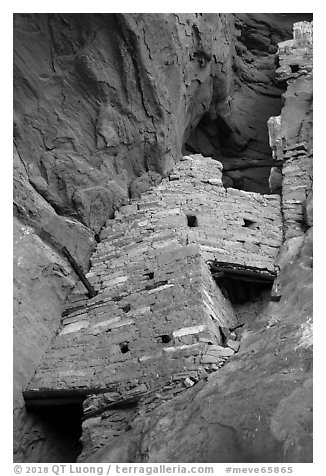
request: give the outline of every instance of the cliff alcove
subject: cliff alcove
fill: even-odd
[[[14,211],[15,215],[14,280],[14,460],[20,462],[80,461],[85,462],[311,462],[311,445],[312,193],[312,26],[309,14],[14,14]],[[53,406],[54,395],[72,395],[77,401]],[[79,276],[89,283],[88,293]]]
[[[82,449],[82,445],[80,441],[82,434],[82,424],[83,410],[82,403],[65,403],[64,401],[54,405],[49,404],[37,406],[28,407],[27,413],[31,420],[38,421],[38,425],[42,428],[41,435],[37,435],[36,431],[33,439],[29,443],[29,447],[30,454],[34,456],[25,462],[41,462],[65,463],[70,462],[72,463],[76,461]],[[40,446],[40,437],[43,433],[45,437],[42,449]],[[39,460],[35,461],[36,455],[39,455]]]
[[[204,156],[212,157],[221,162],[224,168],[223,181],[226,187],[262,193],[270,193],[269,177],[271,168],[276,165],[272,160],[267,124],[269,117],[279,115],[283,106],[282,96],[286,90],[286,83],[277,78],[275,73],[277,42],[290,37],[286,21],[295,21],[301,18],[307,20],[313,18],[308,14],[287,15],[239,14],[235,22],[235,32],[236,40],[234,45],[232,67],[235,86],[228,96],[221,99],[218,93],[220,84],[216,85],[209,111],[203,115],[199,122],[192,125],[185,140],[183,148],[184,153],[200,153]],[[297,65],[292,65],[293,72]]]
[[[223,165],[223,183],[226,188],[231,187],[240,190],[250,191],[262,193],[271,193],[269,182],[270,172],[275,163],[272,159],[267,132],[267,124],[264,131],[257,135],[262,138],[260,144],[260,152],[258,155],[256,150],[250,150],[250,138],[244,139],[236,128],[233,132],[227,123],[221,117],[211,120],[207,114],[201,120],[197,127],[191,131],[190,135],[184,147],[184,153],[199,153],[207,157],[212,157],[220,161]],[[282,105],[281,100],[281,94],[285,91],[279,88],[279,96],[275,96],[272,109],[270,106],[270,98],[261,104],[261,110],[266,113],[266,118],[270,118],[270,113],[277,115],[281,112]]]
[[[261,293],[272,289],[273,281],[246,276],[241,276],[232,273],[224,272],[225,273],[212,274],[216,283],[221,290],[224,296],[233,304],[241,304],[254,301]]]

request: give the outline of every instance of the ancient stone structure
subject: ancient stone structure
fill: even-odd
[[[294,39],[280,43],[278,52],[279,66],[276,72],[278,80],[287,82],[287,90],[284,95],[285,103],[280,116],[270,118],[268,123],[269,127],[270,142],[274,159],[286,161],[282,167],[282,210],[283,214],[285,239],[303,235],[307,228],[304,216],[304,205],[312,186],[312,157],[313,153],[312,136],[312,99],[313,95],[312,50],[312,22],[302,22],[294,24]]]
[[[262,195],[230,189],[225,190],[222,184],[222,167],[219,162],[196,155],[183,158],[170,176],[154,189],[120,210],[101,233],[101,241],[91,259],[92,266],[87,276],[98,292],[98,296],[88,299],[80,282],[68,300],[61,327],[25,394],[25,398],[64,396],[65,392],[93,393],[119,389],[123,392],[139,385],[148,390],[178,379],[183,380],[190,377],[196,381],[223,362],[223,357],[233,354],[233,341],[225,351],[220,328],[237,328],[237,319],[229,300],[215,283],[208,265],[212,265],[219,280],[225,275],[252,280],[273,280],[275,273],[274,262],[283,239],[281,211],[279,195]]]
[[[160,185],[121,209],[101,232],[101,241],[91,259],[92,267],[86,276],[99,294],[90,298],[80,282],[67,301],[60,328],[30,384],[24,393],[27,405],[50,405],[83,400],[86,419],[84,439],[91,432],[90,442],[86,444],[81,459],[85,459],[96,446],[102,446],[117,430],[111,407],[140,399],[149,408],[148,397],[159,392],[167,399],[194,385],[221,367],[238,350],[240,345],[234,332],[240,323],[231,303],[253,298],[251,285],[273,281],[276,274],[274,263],[283,240],[282,219],[279,195],[267,195],[224,188],[222,184],[222,165],[214,160],[195,155],[184,157],[169,176]],[[246,280],[249,296],[236,296],[236,282]],[[131,412],[122,410],[118,419],[120,426],[125,427]],[[106,414],[104,422],[97,415]],[[89,426],[95,417],[98,424]]]

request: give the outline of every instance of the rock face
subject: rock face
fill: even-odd
[[[224,186],[263,193],[269,193],[268,178],[272,164],[268,137],[267,120],[280,111],[282,104],[281,94],[285,91],[284,82],[279,82],[275,69],[275,55],[277,51],[279,42],[292,36],[292,23],[300,19],[297,15],[265,14],[236,14],[235,19],[235,39],[232,51],[233,60],[232,67],[234,82],[233,88],[229,88],[228,96],[224,100],[217,103],[213,101],[209,111],[203,118],[197,127],[191,131],[190,135],[186,142],[186,148],[194,152],[199,152],[206,156],[214,157],[223,163],[224,169]],[[292,107],[299,107],[299,102],[293,101],[298,105]],[[308,17],[302,14],[302,20]],[[288,88],[287,93],[293,95]]]
[[[74,461],[80,451],[79,436],[84,446],[80,461],[162,462],[311,461],[311,264],[312,260],[311,119],[311,26],[307,23],[296,25],[294,41],[280,45],[277,75],[272,65],[278,42],[290,37],[294,16],[267,14],[242,15],[220,14],[19,14],[15,16],[14,65],[15,91],[14,160],[15,208],[15,421],[15,461]],[[187,215],[162,215],[162,243],[175,238],[165,235],[171,225],[175,228],[184,248],[200,247],[200,253],[188,254],[186,267],[206,269],[201,278],[210,283],[208,292],[217,310],[231,289],[242,299],[217,327],[215,353],[222,353],[227,364],[203,381],[204,375],[183,374],[180,396],[163,394],[151,403],[148,396],[136,407],[141,392],[122,395],[135,406],[122,409],[112,395],[91,396],[91,386],[80,381],[77,370],[64,369],[71,388],[86,388],[85,414],[114,403],[108,410],[85,420],[81,437],[80,419],[82,398],[71,400],[65,411],[50,413],[37,407],[25,411],[22,395],[44,356],[58,330],[68,343],[75,332],[85,339],[90,317],[80,318],[90,300],[77,303],[82,290],[79,283],[69,298],[60,324],[63,303],[78,279],[65,257],[64,247],[87,274],[91,254],[100,240],[88,279],[100,290],[111,286],[109,280],[99,282],[103,250],[113,238],[110,229],[120,222],[123,235],[128,222],[132,231],[140,213],[147,219],[155,189],[138,202],[137,211],[125,205],[164,179],[158,190],[177,190],[184,161],[171,172],[188,147],[219,159],[224,168],[224,186],[267,193],[269,172],[272,191],[283,193],[281,204],[278,196],[261,196],[222,187],[221,164],[207,160],[206,167],[218,167],[218,175],[206,177],[201,193],[213,190],[222,210],[229,206],[228,224],[234,205],[247,208],[246,197],[259,204],[261,225],[274,222],[262,212],[277,206],[278,217],[282,208],[286,241],[275,264],[280,238],[279,231],[270,229],[269,239],[278,244],[265,243],[252,216],[237,217],[242,232],[231,246],[233,233],[220,237],[220,256],[216,259],[208,232],[204,244],[196,226],[195,193],[190,186]],[[231,252],[236,256],[264,255],[268,274],[280,269],[269,300],[268,292],[253,296],[249,288],[223,277],[220,262],[252,271],[249,264],[220,258]],[[271,119],[270,136],[274,159],[268,148],[266,120],[280,112],[280,96],[287,80],[289,84],[281,119]],[[73,414],[76,425],[69,434],[54,421]],[[214,283],[205,262],[213,258],[220,263],[215,270],[215,297],[211,295]],[[127,321],[134,301],[122,308],[118,300],[114,307]],[[194,333],[174,336],[188,346]],[[113,317],[110,307],[105,318],[97,316],[99,324]],[[234,311],[242,326],[239,330],[230,316]],[[144,236],[137,236],[135,249],[141,249]],[[118,275],[112,288],[126,285]],[[201,221],[208,231],[211,225],[208,218]],[[199,317],[190,327],[204,325]],[[188,182],[197,182],[188,169]],[[58,360],[68,352],[63,345]],[[170,208],[177,195],[171,191]],[[138,290],[129,288],[130,296]]]
[[[15,108],[16,115],[15,135],[18,152],[23,161],[30,181],[36,192],[46,199],[59,214],[73,216],[96,232],[128,196],[128,186],[133,179],[145,172],[163,174],[170,169],[179,156],[185,129],[200,119],[211,103],[214,80],[221,83],[219,96],[224,100],[231,77],[226,70],[231,47],[227,44],[232,34],[232,18],[225,15],[144,15],[140,14],[120,15],[75,15],[16,15],[15,20]],[[214,72],[218,65],[223,65],[224,73]],[[153,40],[160,36],[160,44]]]
[[[23,224],[16,218],[14,224],[14,259],[13,263],[15,296],[14,297],[14,430],[14,447],[15,451],[24,446],[26,452],[24,458],[19,455],[19,460],[29,461],[29,454],[35,450],[41,454],[45,445],[51,461],[55,461],[58,453],[64,453],[69,446],[71,439],[51,429],[51,423],[46,422],[46,418],[26,412],[22,391],[33,375],[58,328],[63,303],[76,281],[76,277],[71,271],[69,264],[50,246],[37,235],[32,227]],[[46,429],[47,441],[43,440]]]

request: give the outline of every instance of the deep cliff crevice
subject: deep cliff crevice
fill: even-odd
[[[232,51],[232,65],[234,86],[227,97],[220,101],[214,95],[209,111],[191,132],[185,142],[184,150],[209,156],[221,161],[224,167],[224,180],[225,186],[250,191],[265,193],[270,193],[268,179],[272,164],[267,125],[268,117],[280,114],[282,106],[281,96],[285,91],[287,85],[276,82],[275,71],[275,54],[277,50],[277,42],[290,37],[292,32],[280,24],[270,24],[268,30],[263,18],[258,15],[246,24],[246,15],[238,15],[235,20],[235,40]]]
[[[97,281],[89,266],[91,253],[96,246],[95,256],[105,249],[108,229],[143,193],[145,197],[161,183],[178,183],[180,176],[172,170],[186,152],[198,152],[221,162],[224,167],[224,186],[241,202],[241,190],[269,193],[272,182],[271,206],[283,178],[282,207],[287,241],[277,265],[282,271],[273,286],[271,304],[267,292],[259,299],[255,286],[270,287],[264,280],[242,284],[232,276],[219,276],[221,288],[234,304],[238,318],[247,322],[237,330],[241,338],[241,349],[228,363],[201,383],[191,373],[188,387],[165,403],[160,402],[144,414],[133,407],[112,409],[100,417],[107,439],[101,451],[96,450],[96,423],[91,419],[83,424],[84,461],[137,461],[146,462],[191,460],[198,462],[216,461],[215,448],[223,448],[219,461],[264,461],[269,458],[281,458],[283,442],[287,448],[286,461],[310,461],[309,441],[284,421],[284,409],[295,393],[307,395],[309,386],[309,344],[300,335],[309,328],[310,250],[312,216],[311,179],[296,188],[302,177],[310,176],[311,143],[304,158],[295,148],[299,135],[304,141],[311,128],[310,112],[300,126],[288,121],[293,112],[303,111],[292,98],[300,96],[305,109],[310,111],[310,92],[303,81],[285,92],[283,113],[287,145],[280,156],[278,129],[268,135],[267,118],[280,114],[288,70],[276,80],[274,59],[278,43],[292,37],[292,23],[299,19],[310,19],[308,14],[17,14],[14,19],[15,155],[15,199],[17,206],[15,253],[15,347],[17,351],[15,358],[15,460],[28,462],[45,461],[72,461],[81,449],[74,446],[79,435],[77,414],[75,431],[65,437],[73,443],[71,451],[57,444],[66,431],[56,427],[46,413],[25,411],[21,392],[32,379],[54,337],[63,326],[79,325],[74,315],[62,313],[64,303],[76,281],[76,277],[58,251],[65,246],[82,267],[93,285],[108,286],[108,281]],[[265,414],[259,431],[263,442],[254,449],[250,446],[255,434],[255,422],[249,420],[250,406],[241,407],[242,417],[230,410],[238,407],[237,396],[242,385],[246,400],[257,404],[253,390],[261,379],[264,393],[270,387],[262,372],[256,370],[263,362],[279,392],[268,397],[266,414],[274,414],[271,424]],[[186,220],[186,216],[162,218],[162,240],[168,244],[173,239],[163,230]],[[122,293],[113,311],[128,319],[131,309]],[[268,229],[268,241],[262,253],[274,253],[279,244],[275,231]],[[204,223],[199,216],[198,224],[190,225],[185,245],[190,247]],[[171,285],[168,277],[164,282],[149,268],[144,279],[159,283],[146,291]],[[122,240],[127,239],[142,212],[140,204],[134,216],[126,217],[129,227]],[[241,242],[247,253],[259,253],[255,239]],[[221,187],[220,178],[204,177],[204,187]],[[243,232],[251,236],[252,217],[243,215]],[[292,372],[303,382],[300,388],[281,376]],[[291,352],[307,364],[302,374],[295,367]],[[161,346],[172,346],[171,335],[161,329]],[[272,344],[285,336],[291,341],[283,348],[274,348]],[[130,341],[121,339],[124,359],[130,354]],[[179,345],[188,345],[193,336],[175,336]],[[275,353],[289,360],[288,368],[273,360]],[[309,420],[305,397],[300,408],[293,406]],[[213,438],[210,448],[203,448],[204,434]],[[300,186],[305,196],[303,211],[298,212],[302,199]],[[159,449],[165,436],[172,444]],[[283,426],[290,429],[285,444]],[[196,409],[199,416],[193,419],[189,412]],[[289,321],[278,325],[287,312]],[[104,252],[96,266],[111,253]],[[197,435],[192,443],[186,437],[190,434]],[[187,210],[188,216],[196,216],[195,210]],[[300,200],[295,210],[291,200]],[[232,237],[227,237],[229,247],[233,247]],[[298,312],[297,322],[293,322],[294,310]],[[290,74],[301,74],[292,66]],[[165,420],[163,433],[157,430]],[[239,436],[244,427],[246,440]],[[221,442],[229,441],[228,451]],[[77,283],[77,294],[84,291]]]

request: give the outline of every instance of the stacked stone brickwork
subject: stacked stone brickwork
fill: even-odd
[[[282,208],[284,220],[284,235],[286,240],[298,236],[303,236],[306,230],[305,215],[305,204],[309,194],[312,189],[313,173],[312,151],[307,151],[303,149],[295,151],[291,158],[286,161],[283,166],[282,173],[283,177],[282,182]]]
[[[312,22],[299,22],[294,25],[294,39],[280,43],[278,53],[279,67],[276,72],[279,80],[287,82],[287,90],[284,96],[285,103],[280,116],[270,118],[268,123],[269,127],[270,143],[275,159],[285,161],[282,168],[282,207],[284,222],[284,235],[286,240],[296,236],[301,236],[305,233],[306,227],[304,212],[306,200],[312,188],[312,160],[313,156],[312,133],[313,87],[313,52],[312,35],[313,29]]]
[[[90,300],[81,311],[73,312],[63,322],[63,328],[56,338],[32,384],[54,390],[88,389],[96,392],[106,390],[120,390],[124,392],[130,387],[147,384],[149,389],[168,382],[172,374],[185,371],[196,376],[209,342],[217,345],[220,341],[217,324],[235,326],[236,321],[230,305],[213,283],[209,270],[200,254],[199,247],[189,245],[170,250],[161,250],[153,257],[144,262],[133,260],[126,250],[125,259],[131,261],[127,264],[123,259],[111,279],[104,280],[105,292]]]
[[[236,349],[233,343],[225,344],[220,329],[237,327],[237,319],[232,306],[214,281],[208,265],[212,262],[222,270],[273,278],[275,274],[274,262],[283,239],[279,196],[244,192],[232,189],[225,190],[222,185],[222,167],[219,162],[196,155],[183,158],[171,174],[156,188],[143,194],[142,198],[122,208],[101,232],[101,241],[91,259],[92,266],[87,276],[99,294],[89,300],[79,283],[68,299],[62,320],[62,325],[36,374],[25,393],[25,398],[35,398],[72,392],[89,394],[110,391],[124,395],[133,388],[145,393],[173,381],[187,381],[190,386],[207,373],[218,368]]]

